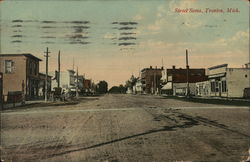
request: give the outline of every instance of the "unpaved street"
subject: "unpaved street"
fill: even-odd
[[[135,95],[116,95],[111,94],[99,97],[82,97],[79,104],[73,105],[42,107],[33,107],[4,111],[1,114],[1,157],[5,162],[10,161],[63,161],[67,162],[84,161],[149,161],[239,161],[247,159],[248,153],[250,146],[250,112],[248,107],[227,106],[186,102],[173,99],[168,99],[157,96]]]

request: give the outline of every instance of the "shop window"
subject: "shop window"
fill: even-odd
[[[215,82],[211,82],[211,92],[216,92],[216,83]]]
[[[227,86],[226,81],[222,81],[222,92],[227,92]]]

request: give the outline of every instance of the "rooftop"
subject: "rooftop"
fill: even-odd
[[[219,68],[226,67],[229,65],[227,64],[223,64],[219,65],[213,66],[207,69],[211,70]]]
[[[23,56],[28,57],[39,61],[43,61],[41,59],[29,53],[24,53],[20,54],[0,54],[0,57],[10,57]]]
[[[159,71],[163,70],[163,67],[159,68],[155,67],[154,69],[151,65],[149,68],[144,68],[140,71],[142,72],[150,70],[161,70]]]

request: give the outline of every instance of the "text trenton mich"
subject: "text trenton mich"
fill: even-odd
[[[192,8],[175,8],[175,12],[178,13],[238,13],[241,11],[237,8],[229,8],[225,9],[217,8],[206,8],[202,9]]]

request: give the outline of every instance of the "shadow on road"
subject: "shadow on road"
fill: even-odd
[[[237,131],[229,129],[228,127],[222,124],[217,123],[216,121],[212,121],[208,119],[200,117],[199,116],[195,117],[190,116],[183,113],[177,113],[179,118],[180,117],[183,121],[182,124],[170,126],[165,126],[159,129],[155,129],[146,131],[147,132],[139,133],[134,135],[128,136],[122,138],[116,139],[110,141],[104,142],[90,146],[76,149],[69,150],[62,152],[56,153],[49,155],[46,157],[44,158],[49,158],[75,152],[82,151],[86,150],[103,146],[118,142],[134,138],[146,135],[160,132],[171,131],[175,131],[179,129],[190,128],[194,126],[202,125],[203,124],[212,126],[220,128],[231,132],[236,133],[247,138],[250,138],[250,135],[247,135]],[[155,120],[154,118],[155,121],[159,121],[160,119]]]
[[[169,126],[165,126],[159,129],[155,129],[133,135],[117,139],[101,143],[86,147],[78,148],[79,149],[68,150],[63,152],[52,154],[46,157],[47,158],[56,157],[54,156],[59,156],[70,153],[75,152],[86,150],[103,146],[117,142],[118,142],[130,139],[137,137],[146,135],[160,132],[169,131],[175,131],[179,128],[189,128],[194,126],[199,125],[199,122],[195,120],[191,119],[187,119],[189,120],[183,123],[185,124],[179,125]]]

